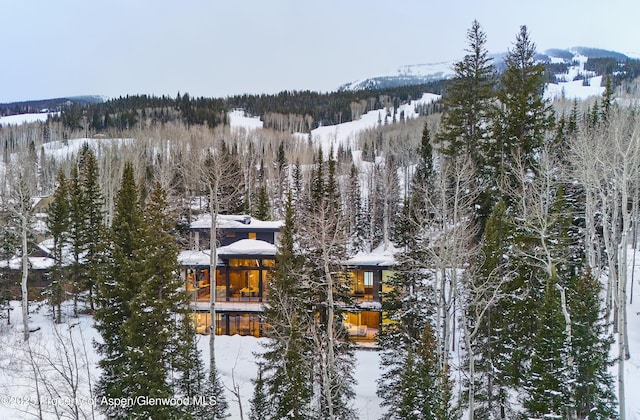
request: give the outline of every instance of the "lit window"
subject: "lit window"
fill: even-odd
[[[257,237],[256,232],[249,232],[248,235],[248,239],[253,239],[254,241]]]
[[[364,286],[367,287],[372,287],[373,285],[373,272],[369,271],[365,271],[364,274]]]

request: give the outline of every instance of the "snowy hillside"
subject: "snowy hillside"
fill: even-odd
[[[372,129],[379,125],[385,117],[386,109],[370,111],[356,120],[335,125],[319,127],[311,131],[311,137],[315,145],[323,147],[323,155],[327,157],[332,145],[335,153],[340,145],[356,150],[358,134],[363,131],[368,129]],[[411,101],[410,103],[401,105],[397,111],[398,115],[403,111],[406,119],[412,119],[417,117],[416,106],[420,104],[427,104],[439,99],[440,95],[429,93],[424,93],[420,99]],[[299,133],[298,136],[302,139],[306,139],[308,135]]]
[[[545,98],[552,100],[557,98],[582,99],[599,95],[605,90],[601,85],[602,77],[585,71],[585,63],[590,58],[609,57],[624,60],[635,55],[631,54],[622,54],[616,52],[584,47],[575,47],[568,49],[550,49],[536,56],[542,62],[569,64],[568,72],[557,74],[558,83],[548,84],[545,93]],[[372,89],[425,83],[452,78],[455,74],[453,68],[456,60],[442,62],[399,66],[395,74],[377,76],[363,79],[342,85],[337,89],[343,91],[352,91],[364,89]],[[504,69],[504,61],[505,53],[499,53],[490,55],[498,72]],[[574,80],[578,75],[583,76],[587,80]]]
[[[0,117],[0,125],[20,125],[25,123],[40,122],[45,122],[47,119],[49,114],[45,113],[31,113],[27,114],[23,114],[7,116]]]

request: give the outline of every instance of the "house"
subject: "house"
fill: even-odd
[[[382,325],[384,319],[382,309],[382,297],[387,290],[388,278],[393,275],[393,268],[396,263],[394,255],[396,249],[390,248],[385,250],[382,245],[371,252],[362,252],[343,262],[347,274],[351,277],[353,306],[345,309],[343,325],[351,337],[357,340],[374,340]]]
[[[210,239],[211,215],[202,215],[190,224],[191,249],[180,252],[179,259],[186,290],[193,294],[192,303],[197,333],[208,334],[212,326],[209,313],[211,293],[215,293],[216,318],[216,335],[252,335],[257,337],[261,335],[261,324],[260,317],[263,311],[263,304],[269,299],[268,274],[274,267],[282,221],[262,221],[243,215],[219,215],[217,222],[217,253],[215,285],[211,286],[210,265],[211,254],[209,249]],[[373,341],[380,328],[383,319],[381,302],[385,281],[391,274],[394,263],[393,250],[378,249],[371,253],[359,254],[343,263],[346,274],[351,278],[353,305],[343,308],[343,326],[355,340]]]
[[[212,290],[215,294],[216,316],[216,335],[231,335],[235,334],[260,336],[260,315],[263,311],[262,303],[268,298],[267,273],[274,268],[277,246],[282,222],[267,222],[254,219],[249,216],[237,216],[219,215],[217,222],[217,253],[215,285],[211,288],[210,263],[210,237],[211,215],[203,215],[191,223],[192,250],[180,252],[179,259],[186,290],[193,293],[192,305],[198,333],[208,333],[211,325],[209,306]]]

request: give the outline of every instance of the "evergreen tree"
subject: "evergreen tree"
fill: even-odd
[[[358,170],[354,163],[352,163],[349,176],[349,182],[345,204],[345,210],[349,218],[349,227],[350,251],[355,253],[369,249],[366,242],[368,236],[367,231],[366,218],[363,211],[361,189]]]
[[[609,355],[612,338],[608,335],[606,322],[603,315],[602,304],[599,294],[601,287],[598,281],[587,271],[581,276],[572,276],[567,290],[572,322],[572,345],[573,359],[576,364],[575,402],[578,419],[617,419],[616,399],[613,387],[613,380],[608,370],[610,364]]]
[[[486,224],[481,243],[481,257],[476,262],[477,266],[474,270],[474,284],[483,286],[479,289],[472,289],[469,294],[471,314],[475,313],[474,307],[482,297],[476,295],[499,288],[502,282],[507,282],[503,287],[505,296],[489,306],[484,317],[478,321],[482,323],[473,339],[475,381],[474,385],[475,417],[480,419],[495,418],[508,418],[513,415],[509,399],[509,390],[512,384],[510,379],[511,349],[511,339],[508,328],[513,320],[509,318],[508,310],[512,305],[510,290],[517,284],[510,282],[514,269],[510,251],[513,247],[514,236],[513,225],[504,201],[500,199],[496,204]],[[476,319],[469,319],[471,327],[475,326]]]
[[[611,76],[607,75],[605,82],[605,90],[602,96],[602,104],[601,119],[607,122],[611,114],[611,109],[613,105],[614,97],[613,99],[614,93],[612,86]]]
[[[428,273],[415,269],[415,265],[411,263],[411,258],[421,253],[415,243],[403,256],[400,268],[389,281],[390,291],[383,296],[383,309],[390,321],[382,325],[379,338],[381,365],[383,372],[378,382],[377,394],[382,400],[382,405],[388,408],[384,419],[445,419],[454,418],[455,414],[451,406],[452,396],[451,392],[452,386],[447,368],[443,367],[437,357],[438,350],[431,323],[434,310],[433,291]]]
[[[517,35],[514,48],[509,50],[505,59],[506,68],[500,80],[501,83],[497,93],[501,106],[497,114],[496,129],[496,142],[489,145],[488,158],[487,164],[498,174],[504,174],[510,172],[510,166],[516,157],[523,160],[528,168],[535,169],[535,151],[542,146],[546,130],[552,127],[552,116],[550,107],[543,97],[544,87],[544,65],[535,60],[535,44],[530,40],[529,33],[526,26],[521,26],[520,31]]]
[[[477,20],[474,20],[471,27],[467,32],[468,48],[463,60],[454,64],[455,76],[447,85],[443,94],[443,113],[440,129],[435,138],[435,142],[440,145],[440,151],[450,158],[461,156],[470,158],[473,166],[480,174],[476,179],[478,194],[475,213],[480,222],[480,233],[495,201],[495,174],[485,168],[488,158],[488,150],[493,142],[492,119],[496,111],[495,98],[496,77],[494,68],[486,47],[486,35]]]
[[[411,181],[410,195],[410,199],[405,205],[407,213],[404,216],[407,229],[407,238],[410,239],[415,233],[418,221],[430,217],[431,210],[427,198],[432,192],[434,185],[434,178],[435,174],[433,164],[433,154],[431,142],[431,136],[427,122],[423,129],[419,153],[420,159],[417,165]]]
[[[322,147],[320,147],[316,156],[314,159],[314,168],[312,172],[311,179],[310,194],[310,198],[313,203],[317,203],[325,196],[324,165],[324,161]]]
[[[82,285],[86,275],[84,263],[82,258],[86,248],[86,238],[87,234],[86,225],[86,213],[84,192],[78,166],[74,165],[72,168],[69,190],[70,199],[69,212],[69,239],[72,259],[71,263],[70,272],[71,276],[70,280],[71,290],[74,302],[74,315],[78,316],[78,300]]]
[[[463,60],[454,64],[455,75],[448,85],[443,96],[444,111],[441,123],[441,129],[436,138],[438,143],[442,144],[442,151],[449,156],[470,156],[476,167],[482,167],[483,163],[482,150],[488,140],[489,119],[493,111],[495,76],[495,72],[486,47],[486,35],[476,19],[467,33],[468,46]]]
[[[543,302],[539,312],[539,324],[535,337],[531,362],[524,388],[527,392],[523,405],[529,417],[542,418],[567,418],[567,412],[569,404],[568,384],[575,380],[571,374],[571,366],[566,366],[563,360],[569,350],[565,345],[565,321],[561,312],[560,295],[556,287],[558,278],[550,277],[547,283]]]
[[[133,167],[128,163],[124,170],[122,184],[116,200],[116,212],[112,228],[112,253],[106,273],[98,284],[96,322],[103,341],[97,347],[103,357],[100,363],[103,373],[98,383],[97,394],[110,398],[161,398],[207,396],[200,356],[195,345],[195,334],[189,316],[188,304],[190,297],[184,290],[178,272],[178,249],[174,239],[175,224],[169,211],[165,191],[157,184],[144,207],[139,203],[139,192],[133,178]],[[211,418],[211,411],[218,409],[218,404],[210,406],[208,412],[197,406],[145,405],[136,404],[124,407],[103,406],[104,413],[111,418]]]
[[[266,188],[263,184],[258,191],[257,201],[255,210],[252,215],[259,220],[271,220],[271,211],[269,201],[269,199]]]
[[[51,271],[51,283],[47,293],[54,312],[54,317],[57,323],[61,323],[61,303],[64,301],[66,281],[67,276],[65,272],[63,257],[65,245],[67,244],[69,226],[70,222],[69,217],[69,199],[68,182],[63,170],[59,169],[57,177],[57,182],[58,186],[54,194],[52,203],[50,203],[47,220],[47,227],[49,232],[53,238],[53,247],[54,265]]]
[[[132,396],[127,386],[130,381],[129,376],[135,368],[128,356],[129,342],[130,338],[123,326],[132,315],[131,303],[138,293],[140,284],[137,265],[135,259],[139,245],[140,233],[142,226],[142,213],[139,201],[139,194],[135,183],[132,163],[126,162],[124,169],[120,189],[117,194],[115,202],[115,212],[110,233],[110,249],[106,259],[105,270],[98,283],[96,293],[97,308],[95,314],[96,328],[103,340],[97,344],[98,353],[102,356],[99,364],[102,369],[102,374],[98,381],[96,391],[97,397],[122,398]],[[125,418],[130,414],[127,408],[110,405],[102,408],[107,418]]]
[[[311,182],[311,194],[305,205],[305,223],[300,225],[299,246],[304,258],[302,277],[313,292],[307,298],[307,304],[312,308],[316,322],[310,322],[310,334],[313,344],[313,379],[315,395],[314,416],[321,418],[354,418],[355,414],[351,406],[351,402],[355,395],[352,385],[354,381],[353,375],[354,352],[352,343],[339,341],[346,335],[341,327],[342,308],[350,303],[349,293],[350,285],[347,276],[341,271],[341,262],[346,258],[346,250],[348,222],[343,213],[335,176],[335,161],[331,155],[325,172],[320,149]]]
[[[304,288],[304,283],[300,281],[303,259],[295,250],[296,226],[291,193],[289,192],[285,212],[285,220],[278,249],[275,268],[269,279],[269,300],[265,306],[263,320],[269,327],[265,332],[267,339],[265,346],[266,350],[262,355],[262,379],[271,418],[278,419],[299,419],[306,418],[310,412],[313,385],[311,373],[312,349],[308,335],[311,321],[306,300],[307,292]]]
[[[268,402],[268,398],[265,392],[265,382],[263,378],[263,367],[259,362],[257,377],[253,382],[254,390],[253,396],[250,403],[251,405],[251,409],[249,415],[249,420],[268,420],[271,415]]]
[[[85,241],[86,253],[85,257],[86,265],[86,278],[83,284],[83,290],[87,290],[90,308],[92,311],[95,309],[93,296],[96,282],[102,270],[101,266],[105,252],[104,246],[105,240],[104,210],[103,208],[104,202],[99,183],[99,169],[96,157],[91,149],[87,148],[83,151],[82,180],[82,185],[84,202],[83,206],[85,215]]]

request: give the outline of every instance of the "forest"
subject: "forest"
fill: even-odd
[[[94,104],[69,106],[44,122],[1,127],[0,261],[20,257],[19,275],[2,269],[0,311],[4,318],[9,300],[22,299],[24,343],[30,340],[28,300],[37,299],[50,307],[52,323],[62,322],[61,305],[70,301],[76,314],[88,310],[102,339],[96,345],[101,375],[92,389],[97,398],[215,398],[211,405],[104,405],[98,409],[105,418],[226,418],[228,407],[213,350],[207,362],[196,349],[187,296],[176,273],[178,249],[189,242],[187,227],[196,210],[220,214],[249,214],[260,220],[284,220],[263,321],[268,323],[248,419],[354,419],[354,348],[339,319],[349,305],[348,278],[340,273],[345,258],[378,248],[395,249],[397,264],[382,297],[384,318],[377,342],[382,374],[376,383],[385,419],[610,419],[625,419],[625,362],[632,356],[628,338],[628,250],[635,249],[640,193],[640,121],[632,100],[638,80],[607,81],[603,96],[587,100],[543,99],[549,68],[535,59],[535,45],[525,25],[521,27],[498,75],[486,49],[486,35],[477,21],[467,31],[467,54],[454,66],[455,76],[446,83],[373,91],[332,93],[284,92],[278,95],[248,95],[223,99],[135,96]],[[370,111],[379,112],[379,125],[327,150],[313,138],[314,128],[353,120]],[[55,262],[40,296],[29,295],[29,256],[41,235],[49,238]],[[399,106],[428,92],[442,93],[441,101],[421,108],[414,119],[398,113]],[[239,108],[263,121],[263,129],[231,128],[227,113]],[[33,197],[52,197],[47,216],[34,212]]]

